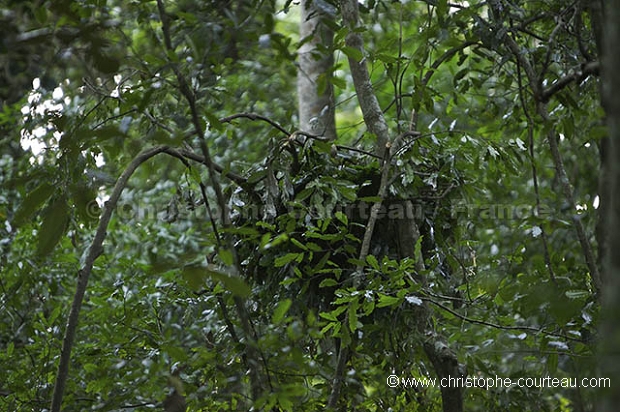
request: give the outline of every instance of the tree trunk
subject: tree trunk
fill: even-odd
[[[387,193],[387,184],[390,165],[390,146],[396,139],[390,139],[390,131],[372,86],[365,58],[358,61],[350,55],[348,60],[358,99],[367,129],[376,136],[375,153],[384,158],[381,180],[378,196],[381,200],[374,204],[371,210],[371,216],[367,225],[359,261],[364,261],[368,250],[367,240],[372,236],[376,217],[373,210],[382,203]],[[416,322],[419,333],[427,339],[423,344],[424,350],[440,380],[451,377],[456,378],[460,375],[458,359],[445,342],[434,329],[431,321],[431,311],[426,301],[420,308],[416,315]],[[419,272],[424,269],[423,256],[415,256],[415,250],[412,246],[417,243],[420,233],[414,216],[405,215],[402,220],[397,222],[399,229],[397,235],[400,252],[416,259]],[[351,30],[347,35],[345,42],[347,46],[358,51],[360,56],[364,56],[363,40],[359,32],[355,31],[359,23],[358,0],[342,0],[340,4],[344,23]],[[441,388],[443,412],[463,412],[462,388],[458,387]],[[330,407],[335,406],[334,398],[330,396]],[[407,206],[404,202],[405,211]]]
[[[605,284],[601,314],[601,339],[599,361],[601,377],[610,379],[612,385],[617,385],[620,380],[620,254],[616,252],[620,249],[620,100],[618,96],[620,92],[620,77],[616,74],[620,64],[620,54],[616,48],[620,41],[620,0],[610,0],[605,7],[605,22],[603,34],[603,63],[602,67],[603,91],[603,100],[607,115],[607,122],[609,129],[609,151],[608,155],[609,165],[609,175],[601,177],[609,180],[609,199],[607,206],[606,224],[608,228],[606,239],[609,243],[605,249],[613,253],[606,253],[604,265],[605,275]],[[616,411],[620,402],[620,391],[611,388],[601,389],[601,394],[598,411]]]
[[[335,118],[335,109],[333,87],[331,80],[334,62],[333,53],[333,31],[323,22],[327,19],[335,19],[336,10],[333,6],[322,0],[303,0],[301,6],[300,38],[303,44],[299,49],[299,67],[297,84],[300,128],[302,131],[321,136],[333,141],[336,137]]]
[[[604,276],[604,265],[606,254],[606,248],[608,244],[607,234],[608,232],[607,221],[608,209],[610,194],[610,182],[608,178],[610,176],[609,145],[609,137],[603,137],[598,145],[599,149],[599,158],[600,162],[599,167],[598,193],[599,199],[598,220],[596,228],[596,236],[598,244],[598,249],[597,264]],[[589,2],[585,2],[590,19],[592,32],[594,36],[599,58],[601,61],[605,53],[603,42],[604,6],[601,0],[593,0]],[[600,83],[601,102],[602,106],[607,113],[609,111],[607,97],[602,88],[602,83]]]

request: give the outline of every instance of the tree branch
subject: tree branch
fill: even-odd
[[[188,103],[191,115],[191,121],[195,129],[195,133],[199,140],[199,145],[209,172],[209,176],[221,213],[223,226],[226,230],[231,227],[230,215],[227,203],[217,176],[215,165],[210,154],[202,124],[200,120],[195,96],[188,83],[176,64],[171,65],[178,82],[180,91]],[[260,363],[259,359],[260,355],[256,347],[257,338],[253,330],[249,313],[244,303],[240,297],[234,295],[233,299],[246,340],[245,345],[247,360],[247,364],[250,374],[250,382],[254,401],[259,397],[262,390],[262,379],[258,370]],[[168,53],[174,53],[170,36],[170,20],[162,0],[156,0],[162,25],[162,31],[164,35],[164,43]],[[234,275],[240,275],[242,271],[236,251],[233,238],[230,231],[224,231],[224,237],[226,246],[233,256],[233,267]]]
[[[254,113],[247,113],[239,113],[235,114],[225,117],[218,119],[222,123],[229,123],[238,118],[245,118],[249,119],[253,121],[260,120],[266,122],[287,136],[291,134],[282,126],[278,123],[264,116]]]
[[[547,139],[555,165],[557,175],[571,210],[575,210],[576,204],[573,187],[568,178],[563,162],[559,148],[556,133],[554,127],[550,126],[547,132]],[[603,286],[598,267],[593,251],[584,227],[581,220],[577,217],[573,217],[572,221],[576,231],[578,239],[581,245],[584,255],[596,293],[599,298]],[[552,125],[545,103],[537,102],[537,112],[548,125]]]
[[[200,163],[208,167],[209,163],[204,157],[188,149],[181,149],[179,150],[171,148],[166,149],[166,153],[174,157],[185,159],[189,159],[198,163]],[[217,163],[211,162],[213,169],[219,173],[223,176],[229,179],[240,186],[244,187],[247,182],[246,178],[236,173],[231,171],[225,170],[225,168]]]
[[[559,79],[549,87],[543,90],[540,98],[543,103],[547,103],[551,97],[559,92],[569,85],[574,82],[579,84],[591,75],[598,76],[600,71],[600,65],[598,61],[593,62],[584,63],[582,70],[573,73]]]
[[[503,330],[512,330],[529,332],[533,332],[537,334],[544,334],[542,335],[557,337],[576,342],[582,342],[582,339],[575,338],[562,334],[547,331],[543,328],[539,328],[526,326],[507,326],[468,317],[433,299],[426,297],[421,297],[422,300],[430,303],[448,312],[458,318],[468,323],[481,325]]]
[[[514,39],[508,35],[503,36],[505,43],[516,59],[519,66],[524,70],[535,99],[537,113],[549,126],[547,134],[547,139],[558,177],[564,193],[565,197],[572,211],[575,207],[575,201],[574,190],[568,178],[559,148],[556,133],[547,110],[546,103],[543,99],[542,88],[540,81],[532,65]],[[573,224],[585,258],[596,293],[599,297],[602,287],[602,283],[600,273],[587,235],[581,220],[574,218]]]
[[[144,151],[134,158],[118,179],[109,200],[105,204],[94,238],[90,246],[84,263],[78,274],[78,281],[69,315],[62,346],[60,359],[50,408],[52,412],[60,412],[65,388],[69,373],[69,368],[71,353],[76,334],[79,317],[84,295],[87,288],[88,282],[95,260],[99,257],[103,250],[102,244],[106,236],[107,227],[120,196],[133,172],[145,161],[158,154],[166,151],[167,146],[158,146]]]
[[[465,42],[446,51],[446,52],[433,62],[430,68],[426,73],[424,77],[422,82],[422,86],[426,86],[437,69],[445,62],[451,59],[455,54],[464,49],[470,46],[478,44],[477,41],[470,40]]]
[[[358,61],[353,56],[348,56],[348,60],[356,92],[365,123],[370,133],[374,134],[377,139],[375,149],[376,154],[383,159],[386,146],[389,141],[389,129],[382,111],[373,89],[364,54],[363,40],[359,32],[355,31],[358,27],[358,4],[357,0],[341,0],[340,5],[344,23],[350,30],[346,37],[345,42],[346,46],[357,51],[362,58]]]

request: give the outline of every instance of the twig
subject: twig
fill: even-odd
[[[541,206],[538,179],[537,170],[535,162],[534,145],[534,132],[533,128],[534,122],[527,108],[523,92],[522,78],[520,66],[517,65],[517,79],[519,87],[519,97],[522,108],[527,120],[528,134],[528,145],[529,153],[536,204],[536,211],[540,216],[540,208]],[[554,272],[550,256],[546,233],[544,225],[540,225],[541,235],[543,246],[544,257],[546,265],[551,280],[557,287],[557,281]]]
[[[459,45],[447,50],[444,54],[434,61],[430,68],[426,73],[422,81],[422,87],[426,86],[437,69],[445,62],[449,60],[457,53],[461,51],[470,46],[478,44],[478,41],[468,40]]]
[[[290,133],[282,126],[278,123],[264,116],[254,113],[247,113],[239,113],[235,114],[225,117],[218,119],[222,123],[229,123],[238,118],[245,118],[249,119],[253,121],[260,120],[266,122],[274,127],[284,134],[288,136]]]
[[[169,148],[165,151],[169,154],[175,157],[179,157],[186,158],[191,160],[208,166],[209,162],[203,157],[190,150],[186,149],[176,150],[178,149]],[[226,170],[223,166],[213,162],[210,162],[213,166],[214,170],[234,182],[240,186],[244,186],[247,182],[247,179],[240,175],[234,172]]]
[[[328,398],[327,407],[328,410],[336,409],[342,386],[344,379],[344,375],[346,366],[349,356],[349,349],[348,345],[341,344],[338,356],[337,364],[332,383],[332,389]]]
[[[516,330],[533,332],[544,335],[557,337],[576,342],[582,342],[582,339],[574,338],[561,334],[547,331],[543,328],[530,327],[526,326],[507,326],[468,317],[459,313],[445,305],[430,298],[422,296],[421,299],[441,308],[460,319],[469,323],[481,325],[504,330]]]

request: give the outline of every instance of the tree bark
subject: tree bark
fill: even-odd
[[[378,209],[387,193],[388,179],[390,167],[390,143],[397,145],[402,135],[391,142],[388,126],[373,89],[365,59],[357,60],[353,55],[349,55],[348,59],[355,88],[367,129],[376,136],[375,152],[383,159],[381,184],[377,195],[380,200],[373,205],[370,218],[367,224],[359,260],[363,261],[368,254]],[[421,336],[428,337],[423,344],[425,352],[439,378],[457,377],[459,373],[458,359],[448,346],[434,330],[430,321],[431,311],[425,302],[416,313],[416,324]],[[340,4],[344,23],[351,29],[346,38],[346,46],[358,51],[359,56],[364,56],[363,39],[357,30],[359,14],[357,0],[342,0]],[[463,408],[462,388],[458,387],[441,388],[443,412],[462,412]],[[410,229],[397,233],[401,245],[415,245],[420,235],[414,216],[405,216],[403,221],[398,222],[400,227]],[[343,372],[337,369],[332,392],[329,398],[328,409],[335,409],[340,394],[341,378],[338,374]],[[418,270],[424,269],[423,257],[414,255],[416,249],[410,247],[406,252],[410,252],[412,258],[416,258]],[[349,352],[345,349],[340,352],[338,364],[345,362]],[[357,267],[358,277],[361,268]]]
[[[134,158],[118,179],[110,197],[105,205],[93,240],[89,248],[84,263],[77,276],[78,280],[65,331],[58,369],[50,408],[51,412],[60,412],[66,384],[69,374],[72,347],[75,340],[81,307],[95,260],[103,253],[103,245],[107,232],[107,228],[120,196],[133,172],[144,162],[154,156],[167,150],[167,146],[158,146],[144,151]]]
[[[601,269],[603,277],[605,276],[604,263],[606,258],[607,252],[606,248],[608,244],[608,226],[607,217],[609,209],[611,187],[609,179],[611,166],[609,156],[610,146],[609,137],[607,136],[602,138],[598,145],[600,162],[599,167],[598,193],[599,199],[598,220],[596,228],[596,236],[598,244],[598,251],[597,264]],[[585,3],[590,17],[591,29],[594,34],[599,60],[603,60],[605,53],[603,42],[604,8],[603,2],[599,0],[593,0]],[[600,83],[601,103],[606,113],[609,112],[609,104],[607,100],[607,94],[603,92],[603,82]]]
[[[607,122],[609,130],[609,175],[602,177],[609,180],[609,198],[606,222],[608,228],[607,237],[608,244],[606,250],[613,252],[607,253],[604,261],[605,284],[601,314],[601,341],[599,354],[600,376],[611,380],[611,384],[617,386],[620,381],[620,252],[620,183],[620,100],[618,96],[620,92],[620,78],[617,74],[620,64],[620,54],[616,48],[620,41],[620,0],[611,0],[606,5],[603,35],[603,63],[602,67],[603,91],[603,100],[607,114]],[[620,402],[620,392],[616,389],[606,388],[601,390],[598,411],[616,411]]]
[[[297,85],[300,129],[305,132],[322,136],[332,141],[336,139],[335,114],[335,109],[333,85],[331,81],[334,63],[333,52],[333,31],[323,22],[327,19],[335,19],[335,7],[322,0],[302,0],[301,7],[300,38],[303,43],[298,51],[299,65]]]
[[[361,34],[355,30],[359,24],[359,17],[358,4],[356,0],[341,0],[341,10],[344,24],[349,28],[350,32],[347,34],[345,42],[347,47],[357,51],[361,58],[359,61],[351,52],[348,58],[349,64],[354,86],[366,126],[369,132],[376,137],[375,154],[383,159],[389,140],[389,129],[373,88],[364,55],[364,51],[363,40]]]

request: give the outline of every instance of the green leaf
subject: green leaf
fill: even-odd
[[[336,87],[340,89],[345,90],[347,85],[345,80],[337,77],[333,76],[330,80],[332,84]]]
[[[233,264],[233,255],[231,251],[227,249],[221,249],[218,254],[223,264],[227,266],[232,266]]]
[[[309,249],[299,241],[298,240],[294,238],[290,238],[291,243],[292,243],[299,248],[305,251],[306,251]]]
[[[566,297],[570,299],[585,299],[589,297],[591,295],[590,292],[583,290],[569,290],[565,292]]]
[[[55,188],[52,184],[47,183],[43,183],[40,185],[27,195],[19,207],[15,215],[13,222],[16,226],[20,226],[26,222],[40,207],[45,201],[47,201],[54,192]]]
[[[379,196],[365,196],[367,197],[363,197],[359,198],[360,201],[368,203],[375,203],[383,201],[381,200],[383,199]]]
[[[207,277],[204,267],[197,265],[189,265],[184,267],[181,274],[182,276],[187,282],[190,288],[196,291],[201,290],[204,286],[205,280]]]
[[[97,50],[93,50],[92,55],[93,63],[98,70],[105,74],[114,74],[118,71],[120,66],[120,62],[116,59]]]
[[[376,56],[380,61],[384,63],[393,64],[397,62],[398,60],[397,58],[391,55],[384,53],[377,53]]]
[[[356,61],[357,62],[361,61],[363,59],[363,55],[361,51],[358,49],[352,47],[346,46],[345,46],[341,48],[341,49],[346,56]]]
[[[249,285],[245,282],[240,277],[227,274],[217,270],[209,268],[207,268],[206,271],[209,276],[213,279],[222,282],[222,283],[226,289],[235,295],[241,297],[248,297],[251,293],[251,289]]]
[[[124,135],[117,126],[109,125],[104,125],[90,132],[91,136],[94,137],[96,142],[104,142],[111,139]]]
[[[423,261],[422,250],[422,244],[423,236],[419,236],[416,242],[414,249],[414,254],[415,260],[416,262]]]
[[[400,303],[401,299],[380,293],[379,294],[379,300],[376,306],[377,307],[379,308],[393,306],[397,305]]]
[[[358,321],[357,310],[359,307],[359,300],[354,300],[349,305],[347,313],[349,330],[354,333],[357,329],[358,327]]]
[[[310,251],[315,252],[319,252],[323,250],[317,243],[313,242],[309,242],[305,245]]]
[[[380,267],[378,262],[375,256],[371,255],[368,255],[366,258],[366,262],[374,269],[378,271],[380,270]]]
[[[98,368],[99,367],[95,364],[91,363],[87,363],[82,366],[82,368],[88,373],[93,373],[97,372]]]
[[[319,283],[319,288],[327,287],[331,287],[339,285],[338,284],[338,283],[335,279],[329,278],[327,279],[325,279]]]
[[[54,248],[63,237],[68,226],[69,220],[69,209],[65,197],[59,197],[50,205],[46,211],[38,236],[37,254],[40,256],[45,256],[52,252]]]
[[[217,269],[212,265],[205,267],[198,265],[188,265],[183,268],[182,273],[183,278],[187,281],[190,287],[195,290],[201,290],[204,286],[206,278],[209,277],[213,280],[221,282],[225,289],[237,296],[244,297],[248,297],[251,293],[251,289],[240,277],[227,274]]]
[[[333,313],[329,312],[320,312],[319,315],[322,318],[330,321],[334,321],[334,322],[338,320],[337,318]]]
[[[337,211],[335,214],[335,217],[341,222],[345,225],[348,225],[348,217],[342,212],[341,211]]]
[[[277,324],[281,323],[284,318],[285,315],[291,306],[293,300],[289,299],[285,299],[285,300],[279,302],[274,310],[272,317],[272,323]]]
[[[363,301],[362,308],[363,311],[365,316],[369,315],[374,311],[375,307],[375,303],[374,299],[367,299]]]
[[[285,266],[286,265],[299,258],[300,253],[287,253],[286,255],[276,258],[274,264],[276,268]]]
[[[334,321],[338,321],[338,316],[340,315],[346,310],[348,306],[344,305],[343,305],[339,307],[330,312],[321,312],[320,311],[319,316],[327,320]]]
[[[96,191],[84,185],[77,185],[71,188],[72,199],[78,215],[83,222],[94,222],[99,218],[101,210],[96,200]]]
[[[218,117],[209,112],[204,113],[209,123],[209,127],[214,130],[221,131],[223,130],[223,126]]]

